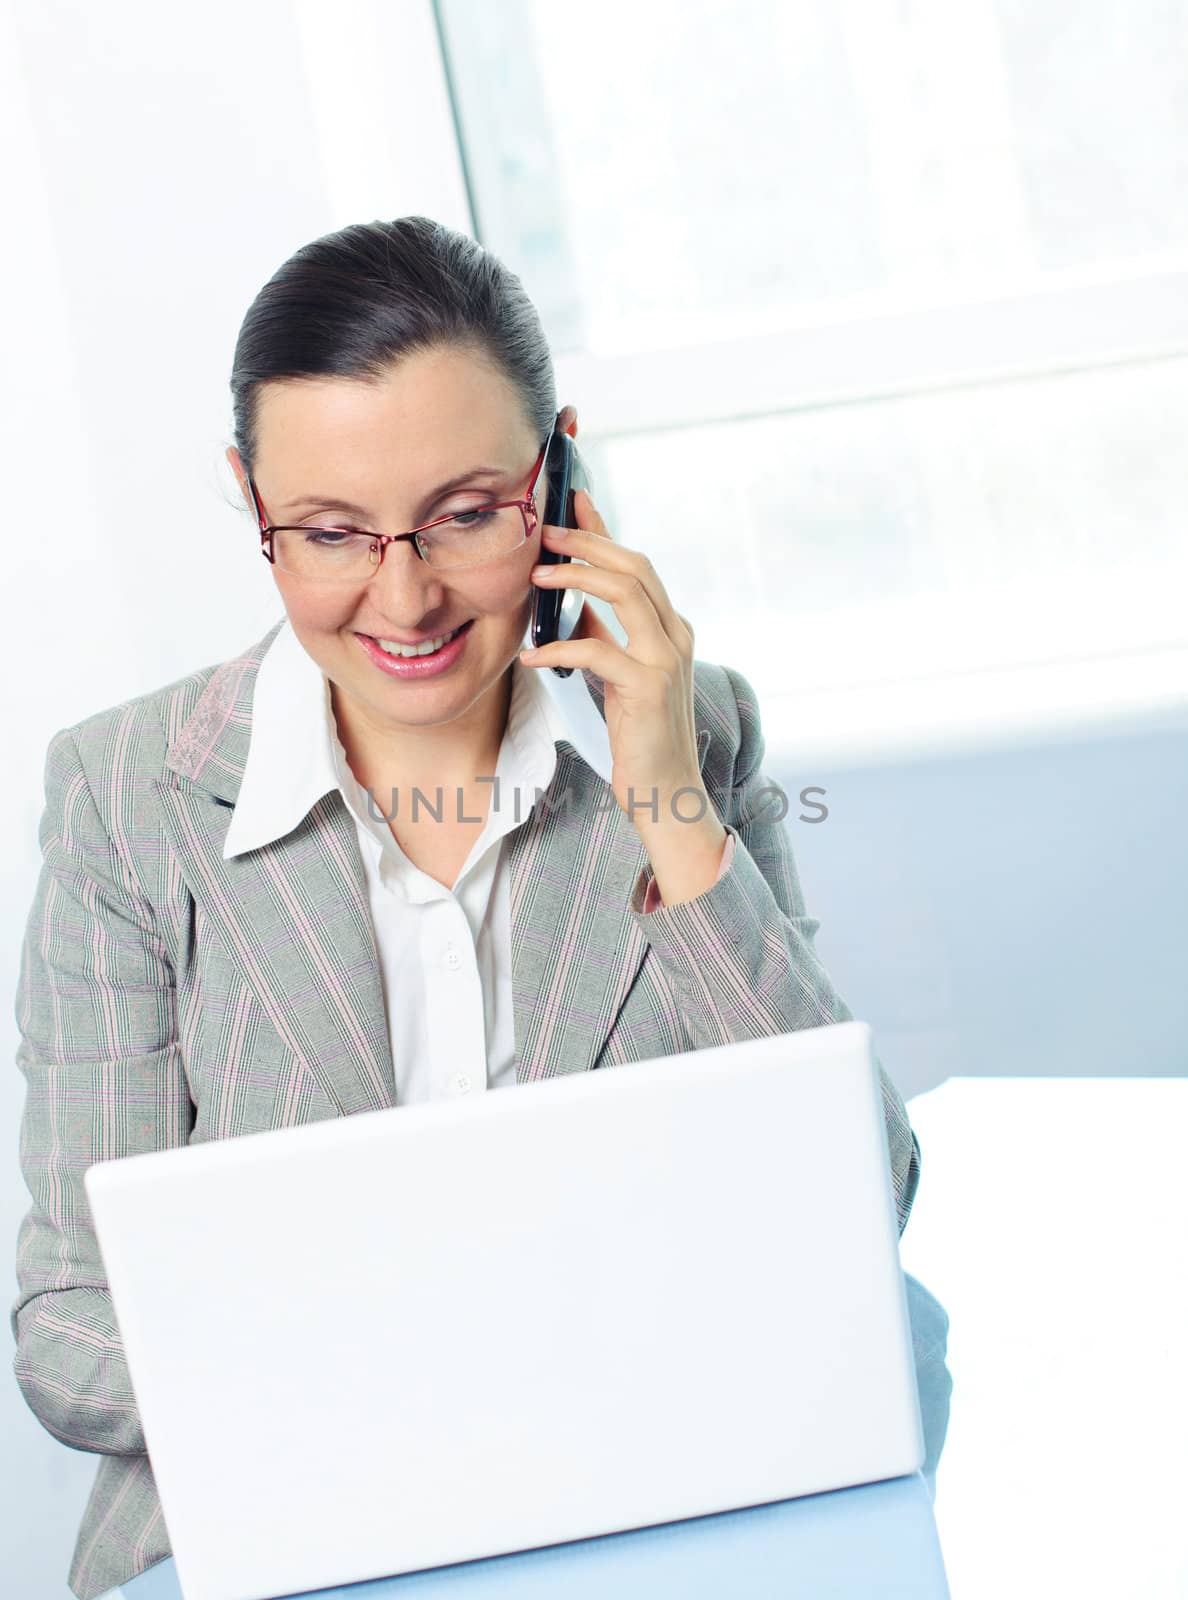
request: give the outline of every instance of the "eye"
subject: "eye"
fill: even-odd
[[[481,506],[473,509],[455,512],[451,514],[451,520],[454,525],[460,528],[471,528],[482,525],[496,515],[495,508],[488,506]]]
[[[305,542],[329,548],[339,547],[354,537],[366,537],[362,530],[311,525],[303,525],[300,530],[306,535]]]

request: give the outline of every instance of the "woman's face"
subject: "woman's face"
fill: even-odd
[[[516,390],[498,370],[473,352],[447,346],[405,357],[377,384],[342,378],[304,379],[265,384],[258,395],[257,454],[253,478],[267,517],[272,524],[318,524],[388,533],[406,532],[438,516],[524,495],[544,439],[535,436]],[[407,541],[386,546],[376,575],[359,587],[325,587],[273,567],[273,575],[297,637],[334,686],[335,712],[357,739],[379,740],[451,724],[480,741],[501,735],[492,718],[506,705],[499,688],[517,655],[528,624],[532,592],[529,574],[541,547],[539,525],[525,545],[483,565],[455,571],[430,568]],[[362,638],[410,644],[446,634],[465,626],[462,650],[446,669],[421,677],[393,677],[377,664]],[[226,453],[243,487],[245,474],[235,448]],[[547,483],[542,471],[535,500],[542,517]],[[576,433],[576,414],[567,406],[561,425]],[[466,482],[442,495],[439,486],[464,474]],[[359,509],[350,515],[328,503],[346,502]]]

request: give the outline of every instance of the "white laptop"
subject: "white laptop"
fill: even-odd
[[[879,1082],[867,1024],[850,1022],[534,1083],[460,1102],[417,1104],[116,1160],[90,1167],[85,1179],[184,1600],[261,1600],[896,1477],[919,1469],[924,1453]]]

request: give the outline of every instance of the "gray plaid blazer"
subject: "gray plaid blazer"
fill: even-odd
[[[39,839],[44,859],[22,948],[17,1001],[18,1063],[28,1081],[19,1156],[33,1203],[18,1232],[15,1375],[33,1413],[64,1444],[102,1456],[68,1573],[73,1593],[90,1600],[171,1553],[82,1181],[92,1162],[393,1106],[395,1090],[384,1001],[355,825],[338,791],[328,792],[285,838],[226,862],[221,852],[248,752],[255,671],[277,627],[241,656],[81,721],[49,741]],[[736,845],[725,876],[695,900],[643,914],[647,853],[605,784],[564,740],[548,799],[509,837],[516,1067],[518,1083],[851,1018],[812,947],[818,923],[806,913],[787,832],[762,798],[764,745],[755,695],[739,672],[698,661],[694,701],[705,784]],[[895,1199],[902,1233],[918,1182],[919,1150],[898,1091],[880,1066]],[[591,693],[603,715],[602,680],[586,673]]]

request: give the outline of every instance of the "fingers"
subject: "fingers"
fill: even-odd
[[[565,667],[591,670],[600,678],[637,701],[664,704],[675,675],[664,668],[627,654],[615,641],[584,637],[574,637],[565,641],[556,641],[537,648],[521,650],[521,659],[533,668]]]
[[[647,596],[664,632],[679,650],[692,640],[692,631],[675,610],[663,584],[647,556],[616,544],[586,490],[580,490],[575,496],[575,508],[580,526],[560,532],[552,525],[544,524],[541,538],[548,548],[573,556],[593,567],[636,580]],[[591,588],[590,592],[613,601],[613,596]],[[566,566],[549,566],[548,572],[565,572]]]
[[[531,574],[532,582],[539,587],[573,589],[610,602],[627,635],[627,647],[640,659],[672,670],[681,663],[678,645],[664,628],[650,594],[638,576],[624,571],[611,571],[591,565],[577,566],[567,564],[538,566]]]

